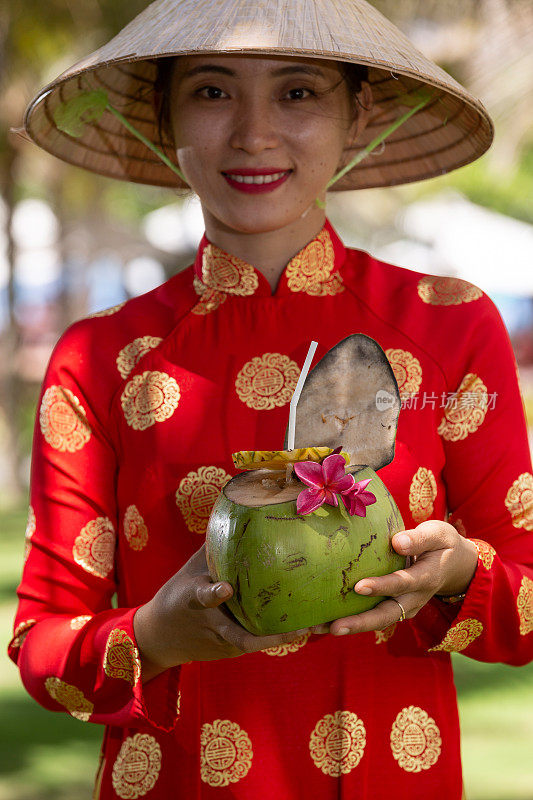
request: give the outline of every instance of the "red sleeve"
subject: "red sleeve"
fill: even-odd
[[[116,488],[117,456],[105,424],[111,402],[110,375],[96,365],[105,340],[94,333],[94,327],[104,320],[86,320],[71,327],[55,347],[43,385],[35,427],[26,556],[22,577],[18,590],[19,603],[8,654],[19,667],[23,684],[32,697],[48,710],[66,711],[80,720],[124,726],[146,723],[170,731],[176,722],[180,667],[171,669],[142,685],[140,660],[133,625],[136,608],[112,608],[111,599],[117,589],[115,570],[117,519]]]
[[[415,628],[425,647],[432,651],[458,651],[479,661],[524,665],[533,660],[533,474],[524,407],[519,387],[517,366],[507,331],[494,303],[485,295],[463,311],[475,315],[474,323],[459,332],[468,355],[460,361],[462,371],[453,388],[455,403],[448,401],[438,430],[447,457],[443,475],[446,486],[449,521],[463,535],[474,541],[478,550],[478,563],[464,600],[459,605],[447,606],[435,598],[414,618]]]

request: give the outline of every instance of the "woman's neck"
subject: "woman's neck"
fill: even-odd
[[[241,233],[225,226],[204,208],[204,218],[207,238],[215,245],[225,251],[242,259],[260,271],[269,283],[274,293],[281,275],[290,260],[312,240],[320,232],[325,222],[325,211],[318,207],[310,209],[308,213],[294,222],[282,228],[271,231],[258,233]]]

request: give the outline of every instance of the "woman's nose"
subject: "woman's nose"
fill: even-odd
[[[279,144],[279,135],[277,130],[272,108],[268,99],[256,96],[251,100],[243,101],[236,110],[233,122],[233,128],[230,139],[230,145],[237,149],[242,149],[252,154],[260,152],[264,149],[273,149]]]

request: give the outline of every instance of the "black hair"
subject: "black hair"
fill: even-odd
[[[164,57],[155,60],[157,72],[154,84],[154,89],[159,96],[160,100],[158,111],[158,128],[159,142],[162,147],[163,136],[172,143],[173,137],[170,113],[170,94],[172,75],[176,57]],[[357,95],[361,90],[363,81],[368,81],[368,69],[366,65],[348,62],[338,62],[341,74],[341,80],[332,86],[328,91],[334,91],[342,81],[346,83],[349,95],[353,100],[353,110],[354,116],[358,105],[363,107]]]

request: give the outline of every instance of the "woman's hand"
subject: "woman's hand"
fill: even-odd
[[[237,622],[227,609],[220,606],[234,593],[231,585],[225,582],[213,583],[209,575],[206,561],[204,544],[175,575],[167,581],[148,603],[139,608],[134,617],[134,630],[142,662],[142,681],[146,682],[170,667],[193,661],[204,661],[235,657],[293,641],[309,629],[275,635],[257,636],[250,633]]]
[[[474,544],[460,535],[452,525],[440,520],[427,520],[413,529],[397,533],[392,539],[393,547],[400,555],[411,556],[411,566],[384,576],[360,579],[353,589],[360,594],[393,597],[404,607],[406,618],[413,618],[424,605],[436,594],[453,595],[465,592],[473,577],[477,566],[478,552]],[[339,619],[325,625],[314,626],[311,630],[316,633],[330,632],[335,635],[381,630],[398,621],[401,613],[398,603],[391,599],[386,599],[367,612]]]

